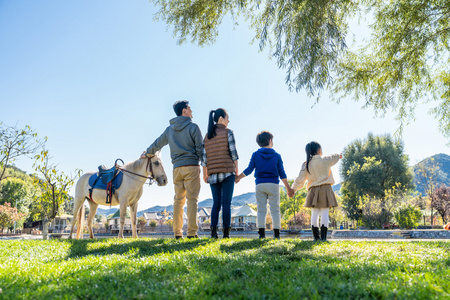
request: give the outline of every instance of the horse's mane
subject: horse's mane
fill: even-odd
[[[124,169],[132,171],[135,171],[141,168],[148,161],[145,159],[140,159],[140,158],[136,160],[125,164],[123,167]]]

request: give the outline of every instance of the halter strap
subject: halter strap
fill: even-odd
[[[122,171],[138,176],[142,178],[149,179],[149,185],[151,185],[153,183],[154,179],[152,166],[151,162],[151,158],[155,157],[154,156],[148,157],[148,159],[146,169],[147,170],[149,170],[150,176],[146,176],[130,171],[123,168],[119,166],[116,167]]]

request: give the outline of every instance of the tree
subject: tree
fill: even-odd
[[[47,240],[48,228],[48,223],[52,221],[58,214],[62,213],[63,203],[69,198],[68,191],[73,184],[76,177],[80,174],[81,170],[76,170],[78,175],[72,176],[68,176],[61,171],[57,170],[56,166],[49,163],[48,151],[44,149],[40,154],[35,156],[36,159],[35,166],[37,173],[35,179],[35,184],[41,191],[40,195],[36,196],[35,200],[33,204],[33,208],[41,219],[43,223],[43,238]],[[40,174],[41,178],[38,177]]]
[[[422,216],[420,209],[410,204],[404,204],[397,209],[394,215],[397,222],[401,228],[416,228],[420,219]]]
[[[441,186],[435,190],[432,196],[434,200],[432,203],[432,207],[433,209],[434,207],[441,217],[444,225],[446,224],[447,215],[449,214],[450,210],[450,187],[442,186]]]
[[[17,208],[11,207],[10,203],[5,203],[4,205],[0,205],[0,225],[2,229],[0,233],[3,233],[4,228],[7,227],[12,227],[14,222],[18,221],[19,220],[25,216],[23,213],[18,212]]]
[[[13,162],[20,156],[33,156],[37,151],[43,147],[47,139],[46,137],[42,139],[38,138],[37,134],[28,125],[21,129],[17,128],[17,126],[7,126],[0,121],[0,183],[5,177],[6,167]]]
[[[437,187],[437,182],[439,174],[439,166],[433,158],[429,160],[420,162],[417,166],[417,171],[418,175],[416,179],[419,187],[421,187],[426,194],[429,198],[430,202],[430,215],[431,225],[433,225],[433,211],[435,199],[435,191]]]
[[[389,135],[379,136],[375,136],[370,133],[365,141],[357,140],[348,145],[343,151],[343,158],[340,171],[343,181],[341,189],[342,194],[343,206],[349,218],[353,220],[359,220],[362,216],[363,202],[362,197],[385,199],[386,192],[394,188],[407,191],[413,188],[412,180],[413,176],[411,171],[408,166],[408,156],[403,153],[403,145],[401,141],[392,139]]]
[[[284,188],[280,188],[280,211],[282,218],[289,226],[294,225],[303,225],[300,219],[297,220],[296,217],[303,219],[303,214],[300,213],[302,209],[305,202],[307,193],[306,188],[302,188],[301,190],[297,191],[293,198],[288,198],[288,197]],[[292,186],[293,180],[289,180],[289,184]]]
[[[269,47],[278,67],[287,70],[286,82],[290,90],[305,90],[311,95],[327,89],[337,95],[336,102],[349,95],[357,101],[364,100],[364,107],[373,107],[376,114],[383,114],[390,110],[394,111],[400,123],[399,131],[414,118],[414,112],[418,102],[432,99],[440,101],[431,111],[438,120],[440,132],[450,138],[450,73],[448,66],[450,27],[450,4],[448,0],[383,1],[367,0],[344,0],[326,1],[308,0],[296,1],[282,0],[278,1],[264,0],[245,1],[237,0],[152,0],[160,8],[156,16],[156,20],[162,20],[172,27],[180,45],[188,39],[200,46],[214,43],[224,16],[230,15],[234,26],[238,26],[238,18],[243,17],[255,32],[254,42],[258,42],[261,51]],[[371,20],[368,25],[371,38],[349,49],[345,43],[349,29],[349,19]]]
[[[363,197],[363,201],[361,218],[363,225],[372,228],[383,228],[385,224],[389,224],[394,216],[395,211],[401,204],[409,202],[413,202],[409,195],[407,195],[406,191],[398,184],[391,189],[387,190],[383,198],[379,198],[375,197],[371,198],[367,195]]]
[[[25,217],[20,220],[15,220],[19,222],[18,226],[21,227],[23,222],[29,213],[29,207],[31,203],[32,192],[30,187],[28,183],[23,180],[18,178],[11,177],[5,179],[0,187],[0,204],[6,203],[11,203],[13,207],[17,208],[18,212],[19,212]]]

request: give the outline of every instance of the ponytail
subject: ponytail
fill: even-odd
[[[226,110],[222,108],[218,108],[217,110],[211,110],[209,114],[208,128],[207,133],[207,138],[210,139],[214,138],[216,135],[216,126],[219,119],[221,117],[225,118],[227,115],[227,114]]]
[[[306,145],[305,149],[307,157],[306,162],[306,169],[308,173],[310,173],[309,168],[309,164],[313,156],[317,154],[321,148],[320,144],[316,142],[312,141]]]

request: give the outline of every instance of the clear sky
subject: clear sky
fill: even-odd
[[[264,129],[274,133],[274,149],[281,154],[289,178],[295,178],[305,157],[304,146],[314,139],[322,144],[324,154],[338,153],[353,140],[365,138],[370,131],[376,134],[395,133],[398,127],[393,115],[389,114],[383,118],[375,118],[372,109],[361,109],[362,104],[348,99],[339,105],[330,101],[325,93],[318,104],[304,93],[289,92],[284,82],[286,73],[276,67],[268,52],[258,52],[257,44],[251,45],[253,33],[243,21],[234,31],[229,18],[225,18],[215,44],[202,48],[189,43],[179,46],[170,28],[164,23],[152,20],[158,9],[145,0],[126,1],[110,0],[87,1],[60,0],[0,0],[0,120],[8,125],[31,126],[39,135],[48,137],[47,147],[54,163],[67,174],[78,168],[87,171],[93,171],[102,164],[111,166],[118,157],[126,162],[134,160],[162,133],[174,116],[172,105],[176,100],[184,99],[189,100],[194,113],[194,120],[206,134],[208,112],[221,106],[229,111],[230,127],[235,133],[241,171],[247,166],[250,156],[258,147],[255,141],[256,134]],[[438,131],[437,122],[427,113],[429,108],[424,105],[417,108],[416,122],[405,128],[402,138],[412,165],[429,156],[439,153],[449,153],[448,142]],[[139,210],[156,205],[171,205],[173,200],[172,168],[168,146],[162,152],[164,165],[170,182],[166,187],[146,186],[139,204]],[[236,185],[235,196],[254,190],[254,179],[252,175]],[[33,172],[31,159],[21,158],[15,164],[29,173]],[[199,201],[212,197],[209,186],[203,182]],[[335,177],[339,182],[339,164],[332,169]],[[365,33],[355,26],[354,33],[361,37]]]

